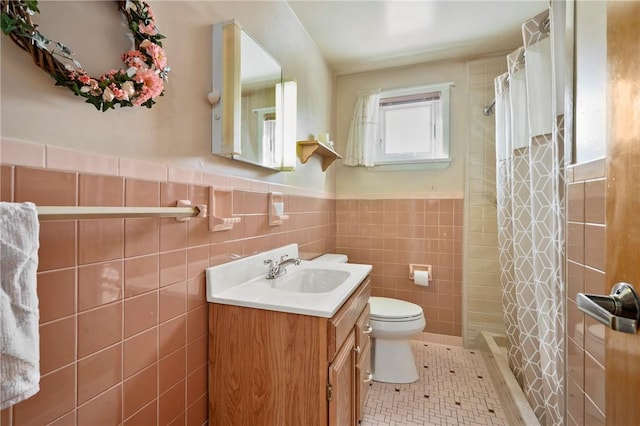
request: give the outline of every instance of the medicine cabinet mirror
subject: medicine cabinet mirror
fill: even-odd
[[[212,106],[212,152],[217,155],[279,171],[292,170],[295,165],[296,88],[295,81],[284,81],[281,65],[246,32],[237,21],[233,20],[213,25],[213,92],[218,91],[220,95],[219,101]]]

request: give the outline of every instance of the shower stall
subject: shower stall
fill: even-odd
[[[471,133],[467,163],[467,265],[465,275],[467,285],[466,328],[467,345],[471,346],[482,331],[506,333],[506,359],[509,367],[537,418],[544,425],[562,425],[565,418],[565,187],[565,168],[571,158],[569,144],[565,144],[565,127],[563,99],[565,57],[555,44],[564,33],[564,16],[555,16],[560,24],[554,27],[553,18],[557,8],[551,7],[522,24],[523,45],[505,57],[501,70],[494,74],[494,90],[483,94],[480,88],[482,80],[486,88],[487,69],[495,70],[487,60],[469,63]],[[474,311],[478,290],[475,286],[483,267],[487,278],[493,265],[498,276],[483,283],[484,297],[495,299],[495,288],[489,281],[500,287],[500,306],[494,311],[503,323],[498,324],[489,313],[480,316]],[[482,243],[484,264],[475,265]],[[491,145],[494,159],[489,159],[486,151]],[[485,105],[478,107],[478,101],[484,96]],[[496,300],[485,300],[490,306]]]

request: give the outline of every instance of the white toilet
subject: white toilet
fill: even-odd
[[[418,305],[400,300],[382,297],[369,297],[371,317],[370,324],[372,328],[371,337],[372,336],[373,380],[381,382],[398,383],[409,383],[417,381],[419,377],[409,340],[415,334],[423,331],[426,322],[422,308]]]
[[[426,322],[422,308],[418,305],[400,300],[382,297],[370,297],[370,320],[372,343],[372,358],[373,380],[380,382],[397,383],[409,383],[417,381],[419,377],[409,340],[415,334],[423,331]],[[318,257],[314,261],[333,262],[347,262],[347,255],[329,253]]]

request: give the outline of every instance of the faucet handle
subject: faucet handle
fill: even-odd
[[[270,259],[267,259],[263,261],[264,264],[269,266],[270,268],[273,267],[274,263],[274,261]]]
[[[280,259],[280,262],[284,261],[285,259],[289,257],[289,255],[285,253],[285,254],[282,255]]]

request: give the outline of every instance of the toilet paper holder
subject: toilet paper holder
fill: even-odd
[[[432,281],[433,276],[432,269],[432,265],[420,264],[409,264],[409,277],[412,281],[414,278],[414,271],[428,271],[429,277],[429,281]]]

